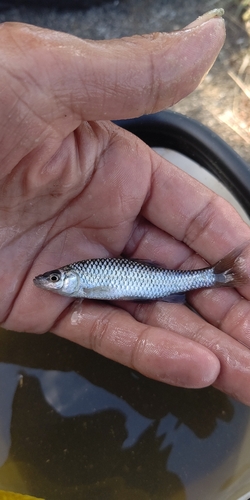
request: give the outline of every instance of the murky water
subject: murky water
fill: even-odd
[[[47,500],[109,500],[114,499],[125,500],[201,500],[215,499],[235,500],[246,494],[250,489],[250,409],[212,388],[201,390],[187,390],[171,387],[148,379],[124,367],[76,345],[50,334],[40,336],[2,331],[0,337],[0,488],[43,497]]]

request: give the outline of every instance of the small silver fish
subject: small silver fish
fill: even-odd
[[[246,284],[249,280],[244,264],[244,260],[241,256],[242,246],[231,252],[212,267],[195,270],[182,271],[178,270],[169,270],[152,263],[135,259],[119,258],[104,258],[79,261],[55,270],[50,271],[36,277],[33,281],[36,286],[69,297],[105,300],[155,300],[172,301],[171,296],[193,290],[208,287],[232,287]]]

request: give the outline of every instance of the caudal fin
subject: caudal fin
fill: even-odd
[[[216,281],[215,286],[236,287],[241,286],[245,284],[250,284],[250,277],[247,271],[246,262],[245,258],[242,255],[245,249],[249,244],[249,242],[247,242],[238,247],[232,251],[219,261],[213,266],[213,270],[216,276]]]

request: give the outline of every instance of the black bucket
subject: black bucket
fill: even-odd
[[[151,147],[160,147],[170,149],[182,154],[194,161],[214,175],[235,197],[248,214],[250,214],[250,166],[226,143],[216,134],[208,128],[195,120],[171,111],[163,111],[163,112],[134,119],[117,121],[115,123],[127,130],[133,133]]]

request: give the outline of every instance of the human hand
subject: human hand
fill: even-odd
[[[30,26],[12,23],[0,26],[1,48],[0,102],[1,120],[0,124],[1,152],[0,209],[1,325],[8,329],[41,333],[49,330],[133,368],[157,380],[186,387],[202,387],[213,383],[222,390],[250,404],[249,293],[244,298],[235,290],[204,290],[190,295],[190,303],[200,312],[201,318],[183,305],[162,303],[144,304],[123,303],[116,305],[87,301],[75,307],[70,304],[71,300],[36,288],[33,284],[34,276],[74,261],[90,258],[125,255],[151,259],[170,267],[191,268],[200,264],[202,257],[213,263],[241,242],[250,239],[250,231],[233,209],[225,201],[160,157],[137,138],[108,121],[155,112],[176,102],[194,89],[213,62],[224,40],[224,22],[218,18],[207,21],[204,17],[197,25],[186,30],[169,34],[157,34],[118,40],[93,42]]]

